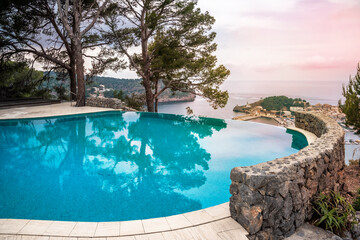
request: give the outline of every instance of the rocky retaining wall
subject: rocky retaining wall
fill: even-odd
[[[307,220],[311,219],[313,212],[312,201],[322,192],[332,190],[338,191],[343,187],[339,184],[344,167],[344,131],[336,122],[326,116],[307,112],[300,112],[295,114],[296,120],[296,127],[312,132],[320,138],[295,154],[282,158],[248,167],[235,167],[231,172],[232,183],[230,187],[230,208],[231,216],[249,232],[248,239],[281,239],[290,235]]]
[[[86,106],[95,107],[109,108],[122,110],[125,111],[137,111],[137,110],[127,107],[124,102],[123,103],[120,99],[114,98],[87,98],[86,101]]]

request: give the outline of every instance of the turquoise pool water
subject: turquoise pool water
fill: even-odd
[[[143,219],[167,216],[201,209],[229,201],[230,172],[233,167],[253,165],[292,154],[307,145],[305,137],[301,134],[278,127],[257,123],[205,118],[193,118],[167,114],[106,112],[102,113],[67,116],[50,118],[0,121],[0,218],[7,218],[76,221],[117,221]]]

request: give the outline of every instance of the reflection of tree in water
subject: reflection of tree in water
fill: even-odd
[[[36,207],[47,206],[44,212],[40,211],[36,215],[32,207],[17,213],[14,203],[11,207],[7,201],[1,198],[1,202],[7,210],[13,208],[11,214],[43,219],[50,218],[65,220],[94,220],[98,221],[127,220],[163,216],[201,208],[200,202],[189,199],[176,191],[202,186],[207,181],[202,170],[207,170],[210,154],[200,147],[197,139],[211,136],[214,130],[218,131],[227,126],[223,120],[203,119],[191,120],[176,116],[166,115],[138,114],[134,121],[126,122],[121,113],[116,113],[116,119],[99,115],[81,116],[69,118],[60,118],[56,120],[47,120],[44,125],[29,124],[26,128],[20,127],[21,131],[8,130],[8,133],[1,132],[0,143],[9,143],[1,151],[7,151],[12,146],[18,146],[17,139],[23,139],[23,145],[8,152],[8,157],[1,160],[1,172],[11,165],[15,166],[7,176],[12,188],[22,189],[21,198],[26,200],[28,205]],[[5,185],[1,184],[1,190],[12,192]],[[24,185],[24,178],[31,183],[31,187]],[[155,115],[161,118],[174,118],[170,120],[164,119],[154,120]],[[10,215],[0,210],[1,215]],[[102,207],[97,207],[100,201]],[[19,125],[25,121],[18,121]],[[24,177],[18,177],[20,173]]]

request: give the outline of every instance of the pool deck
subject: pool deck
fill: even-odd
[[[314,142],[317,138],[318,137],[314,134],[305,130],[295,127],[288,127],[287,129],[299,132],[305,136],[307,140],[309,145]]]
[[[15,119],[30,118],[47,117],[65,115],[79,114],[88,113],[100,112],[109,111],[118,111],[116,110],[107,108],[89,107],[74,107],[75,103],[65,102],[64,103],[48,105],[41,106],[27,107],[23,107],[7,109],[0,109],[0,119]]]
[[[154,239],[159,240],[172,239],[176,240],[187,239],[229,240],[247,240],[247,232],[234,220],[230,216],[228,203],[227,203],[197,211],[167,217],[143,220],[116,222],[71,222],[30,220],[8,219],[0,219],[0,240],[5,239],[10,240],[31,239],[54,240],[79,239],[83,240],[87,239],[130,240],[150,240]]]
[[[201,239],[216,240],[247,240],[247,232],[241,225],[231,218],[229,210],[229,202],[223,204],[197,211],[167,217],[143,220],[116,222],[76,222],[54,221],[29,220],[15,219],[0,219],[0,240],[30,240],[34,239],[49,240],[59,240],[74,239],[83,240],[87,239],[130,240],[166,240]],[[65,103],[41,106],[15,108],[0,110],[0,120],[11,119],[31,118],[55,116],[107,111],[111,111],[111,109],[92,107],[85,107],[77,108],[67,102]]]

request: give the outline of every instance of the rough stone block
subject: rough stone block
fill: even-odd
[[[343,177],[341,173],[344,167],[344,132],[336,122],[327,117],[313,113],[305,112],[297,112],[295,116],[295,125],[299,127],[312,132],[319,137],[315,142],[292,156],[274,160],[268,163],[244,168],[234,168],[231,173],[232,184],[230,190],[232,196],[230,200],[230,210],[232,217],[238,221],[250,234],[249,239],[282,239],[292,233],[306,220],[310,219],[313,214],[312,201],[317,197],[320,191],[341,189],[339,182]]]

